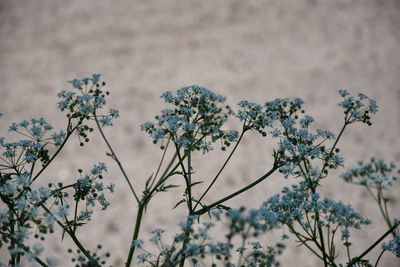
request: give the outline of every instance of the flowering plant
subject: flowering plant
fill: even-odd
[[[161,97],[171,108],[162,110],[154,121],[146,122],[140,126],[163,152],[156,173],[148,178],[139,196],[137,188],[126,172],[103,131],[103,127],[113,125],[113,120],[120,116],[114,108],[103,114],[107,93],[98,73],[89,77],[70,81],[74,91],[63,90],[59,94],[58,108],[66,114],[67,120],[65,129],[57,131],[43,118],[14,123],[9,127],[9,131],[24,137],[18,142],[6,142],[5,137],[0,137],[0,196],[1,200],[0,217],[0,248],[8,248],[8,266],[22,266],[26,259],[42,266],[52,266],[56,264],[52,258],[42,259],[43,245],[29,245],[30,236],[44,240],[44,236],[54,232],[55,227],[62,228],[62,237],[68,234],[76,246],[76,251],[68,249],[76,266],[100,266],[105,264],[110,254],[99,255],[100,244],[94,252],[83,246],[77,234],[77,229],[91,220],[94,205],[99,204],[104,211],[110,204],[105,197],[114,191],[114,184],[105,182],[103,178],[108,169],[104,163],[96,163],[88,173],[78,169],[79,178],[71,184],[55,183],[40,185],[38,179],[54,160],[67,143],[71,135],[76,134],[82,147],[90,141],[90,134],[97,128],[108,148],[107,154],[115,161],[128,185],[137,205],[136,223],[132,227],[132,237],[125,263],[127,267],[136,263],[151,266],[248,266],[280,266],[278,258],[286,246],[281,242],[272,245],[261,242],[260,236],[277,228],[287,229],[300,245],[306,246],[325,266],[372,266],[368,254],[390,234],[394,239],[381,244],[382,250],[374,265],[377,266],[384,252],[389,251],[399,258],[400,252],[400,236],[397,229],[400,220],[391,219],[384,191],[390,188],[395,181],[396,166],[373,158],[370,163],[363,164],[340,176],[347,182],[364,186],[377,204],[388,230],[358,256],[351,255],[350,231],[371,224],[370,220],[363,217],[349,205],[323,197],[319,190],[321,182],[328,177],[329,171],[343,166],[344,162],[337,145],[345,130],[351,125],[358,123],[371,124],[371,116],[379,110],[375,101],[362,94],[353,97],[347,90],[340,90],[339,94],[343,99],[338,105],[344,109],[344,123],[337,136],[326,130],[313,130],[314,119],[305,113],[302,99],[278,99],[267,102],[263,105],[247,101],[240,101],[236,111],[225,104],[225,98],[199,86],[184,87],[174,92],[166,92]],[[255,181],[212,203],[205,203],[204,198],[223,172],[245,135],[249,131],[258,132],[262,136],[276,141],[270,169]],[[184,182],[183,198],[174,207],[184,204],[188,218],[179,224],[181,231],[174,236],[169,244],[162,240],[166,230],[158,228],[152,231],[152,237],[147,244],[140,237],[140,226],[149,203],[157,193],[176,189],[170,178],[181,176]],[[236,197],[259,184],[276,172],[280,172],[285,178],[297,177],[297,183],[282,189],[281,193],[269,197],[258,209],[247,211],[245,207],[233,209],[224,205],[226,201]],[[194,169],[192,155],[200,151],[205,155],[218,146],[229,154],[216,175],[207,181],[196,181],[193,177]],[[227,120],[237,118],[242,125],[239,131],[227,129]],[[214,240],[209,233],[215,228],[225,233],[225,240]],[[337,256],[342,245],[347,255],[345,262],[339,263]],[[203,182],[209,183],[205,191],[199,193],[194,190],[196,185]],[[167,161],[167,152],[173,151],[172,157]],[[283,234],[285,240],[289,235]]]

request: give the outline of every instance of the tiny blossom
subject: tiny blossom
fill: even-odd
[[[67,82],[71,83],[74,88],[78,89],[82,89],[82,84],[81,80],[75,78],[75,79],[69,81]]]
[[[108,201],[106,201],[104,194],[101,194],[97,196],[97,199],[102,206],[102,210],[106,210],[107,208],[110,204]]]
[[[3,208],[5,209],[0,208],[0,225],[3,225],[9,222],[8,214],[9,210],[8,208]]]
[[[87,195],[85,199],[87,204],[85,205],[90,206],[94,207],[95,205],[95,201],[96,199],[92,196],[89,195],[88,197]]]
[[[66,135],[63,130],[59,130],[61,131],[58,133],[53,133],[52,135],[54,143],[57,147],[61,146],[61,145],[64,141],[66,137]]]
[[[17,180],[19,183],[19,184],[24,186],[27,187],[30,185],[31,181],[31,175],[28,173],[24,173],[26,174],[21,174],[17,176]]]
[[[201,250],[199,245],[197,244],[187,243],[184,248],[183,253],[187,256],[197,256],[200,252]]]
[[[239,249],[238,247],[236,251],[240,253],[242,253],[247,249],[244,247],[239,247]]]
[[[98,175],[104,173],[102,172],[107,172],[107,168],[105,164],[106,163],[99,162],[98,164],[94,164],[94,166],[91,171],[92,174],[94,175]]]
[[[161,239],[159,235],[156,235],[154,236],[148,240],[156,244],[161,240],[159,239]]]
[[[84,220],[91,221],[91,217],[93,213],[93,211],[89,210],[81,210],[80,213],[79,219],[82,220]]]
[[[257,241],[255,242],[249,242],[247,243],[253,247],[253,249],[258,249],[262,248],[262,245]]]
[[[35,254],[39,254],[44,251],[44,246],[41,244],[34,244],[32,247]]]
[[[109,115],[114,118],[119,118],[119,111],[115,109],[110,109],[109,111]]]
[[[92,74],[92,81],[95,85],[96,84],[99,82],[101,74]]]
[[[291,175],[293,175],[295,174],[295,170],[297,166],[297,165],[291,162],[286,162],[286,164],[280,167],[279,171],[284,174],[285,178],[287,178]]]
[[[101,182],[96,182],[94,186],[95,189],[99,192],[103,190],[103,183]]]
[[[147,253],[140,253],[142,254],[138,254],[137,257],[139,259],[138,264],[144,263],[149,261],[149,259],[151,256],[151,254]]]
[[[111,183],[107,188],[109,189],[111,193],[114,193],[115,185],[116,184]]]
[[[50,266],[57,266],[58,262],[57,261],[54,257],[46,257],[46,263]]]
[[[63,204],[58,205],[58,210],[57,215],[61,218],[67,217],[69,214],[69,207],[68,203],[64,202]]]
[[[156,228],[158,229],[155,229],[150,233],[154,234],[158,234],[156,235],[164,233],[166,231],[164,229]]]
[[[137,239],[139,240],[133,240],[132,245],[131,243],[131,247],[141,247],[141,245],[145,242],[141,239]]]

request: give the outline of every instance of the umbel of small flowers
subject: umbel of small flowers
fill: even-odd
[[[218,140],[221,140],[223,150],[238,138],[238,133],[232,130],[226,131],[221,128],[228,119],[228,117],[234,113],[229,106],[224,106],[225,98],[199,86],[194,85],[182,88],[173,93],[168,91],[161,96],[165,102],[172,105],[174,109],[165,109],[161,111],[161,115],[156,116],[156,122],[146,122],[140,127],[149,134],[155,144],[161,140],[161,148],[164,148],[165,139],[171,139],[176,145],[190,151],[201,150],[204,154],[213,149],[212,144]]]

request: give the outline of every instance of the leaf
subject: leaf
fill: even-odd
[[[221,204],[219,206],[218,204],[216,208],[221,209],[228,211],[232,209],[232,208]]]
[[[205,181],[198,181],[200,182],[195,182],[190,185],[190,187],[192,187],[198,184],[200,184],[204,182]],[[186,187],[185,192],[187,195],[188,193],[188,191]]]
[[[147,179],[145,184],[145,188],[148,189],[148,186],[153,176],[153,172],[148,179]]]
[[[181,204],[187,201],[184,199],[180,200],[173,208],[174,209],[180,205]]]
[[[191,184],[191,186],[195,186],[195,185],[203,183],[205,181],[197,181],[199,182],[195,182]]]

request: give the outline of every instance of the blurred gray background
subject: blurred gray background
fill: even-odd
[[[227,96],[227,102],[234,107],[239,100],[245,99],[261,103],[280,97],[301,97],[306,103],[306,109],[316,120],[315,126],[337,133],[342,122],[341,109],[336,105],[340,99],[336,90],[347,87],[353,93],[362,92],[377,100],[380,110],[373,120],[373,126],[356,125],[346,132],[340,147],[348,168],[353,167],[358,159],[368,160],[372,155],[400,163],[399,139],[400,121],[400,0],[369,0],[335,1],[300,0],[296,1],[225,0],[181,1],[176,0],[144,1],[58,1],[50,0],[22,1],[0,0],[0,112],[5,114],[0,122],[0,136],[8,136],[8,124],[32,117],[44,117],[57,128],[65,127],[65,116],[56,109],[57,91],[71,88],[66,81],[76,77],[80,78],[96,73],[101,73],[110,91],[109,106],[119,109],[121,117],[106,133],[139,192],[145,180],[154,170],[162,154],[139,129],[140,124],[153,118],[164,105],[159,97],[164,92],[195,83]],[[99,243],[112,254],[110,262],[118,266],[125,261],[132,235],[136,208],[134,200],[114,163],[105,156],[106,147],[100,139],[94,137],[87,147],[80,148],[76,139],[72,140],[56,162],[42,177],[43,181],[62,181],[69,184],[79,177],[77,169],[89,170],[94,162],[105,161],[109,167],[108,181],[116,184],[116,193],[108,198],[112,204],[106,212],[97,211],[92,223],[82,228],[78,234],[84,244],[93,249]],[[251,133],[246,137],[222,178],[206,198],[209,203],[258,178],[271,168],[271,150],[274,144]],[[354,257],[385,231],[378,209],[363,188],[346,184],[337,176],[343,169],[324,180],[321,193],[331,198],[351,203],[353,207],[375,223],[364,231],[354,231]],[[185,214],[184,209],[170,210],[181,197],[182,188],[156,197],[145,214],[141,237],[146,238],[148,232],[157,227],[168,229],[169,236],[177,229],[176,224]],[[245,205],[255,208],[285,185],[295,182],[276,175],[258,187],[227,203],[233,207]],[[296,248],[293,237],[285,242],[288,247],[280,259],[284,266],[322,266],[304,247]],[[208,181],[221,165],[226,154],[216,151],[205,157],[195,157],[196,178]],[[72,246],[68,237],[60,244],[60,232],[48,237],[46,254],[55,256],[61,266],[71,266],[66,250]],[[400,217],[399,189],[397,185],[387,193],[393,198],[389,206],[394,217]],[[385,254],[381,266],[398,266],[399,262],[393,255]],[[264,244],[272,244],[283,231],[278,229],[276,236],[264,239]],[[376,258],[379,249],[371,252],[371,259]],[[346,256],[342,247],[339,257]]]

